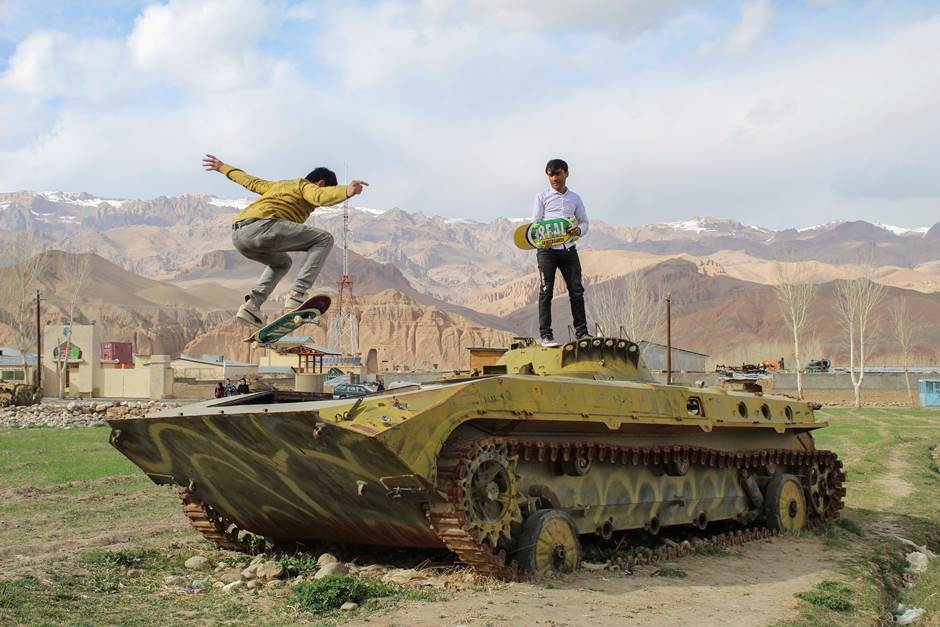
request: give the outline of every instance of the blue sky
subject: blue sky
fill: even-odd
[[[47,2],[0,0],[0,189],[82,190],[101,196],[145,197],[191,193],[243,196],[239,187],[199,169],[200,154],[208,151],[261,177],[291,179],[322,163],[372,183],[361,204],[475,219],[527,216],[533,195],[546,184],[540,170],[548,158],[562,156],[572,165],[571,187],[582,194],[591,216],[630,225],[708,215],[774,227],[803,226],[833,220],[863,219],[905,226],[929,225],[939,220],[940,94],[940,10],[935,2],[822,0],[746,0],[738,3],[685,0],[427,0],[416,2],[311,2],[254,0]]]

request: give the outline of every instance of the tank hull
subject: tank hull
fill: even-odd
[[[441,542],[429,529],[422,509],[411,493],[393,498],[380,486],[394,477],[413,476],[405,465],[380,442],[365,435],[311,419],[310,413],[256,414],[249,407],[240,413],[230,411],[224,415],[111,421],[116,431],[111,441],[157,483],[181,485],[244,530],[278,541],[324,541],[422,547],[442,546]],[[423,495],[428,491],[414,479],[408,485]]]
[[[833,454],[815,449],[811,431],[823,426],[808,404],[781,397],[650,383],[634,343],[607,339],[572,343],[553,350],[527,346],[508,352],[496,375],[442,383],[355,399],[310,402],[263,393],[204,403],[142,418],[112,419],[112,444],[157,482],[181,486],[185,512],[199,531],[226,548],[239,548],[242,530],[276,543],[321,541],[406,547],[446,547],[480,571],[510,577],[525,521],[548,520],[540,510],[556,510],[551,528],[607,536],[618,531],[690,526],[703,530],[713,523],[731,523],[758,536],[835,517],[842,505],[844,472]],[[765,530],[761,521],[777,521]]]

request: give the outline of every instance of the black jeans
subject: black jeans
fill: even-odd
[[[576,248],[572,247],[567,249],[541,249],[537,251],[537,260],[540,277],[539,310],[540,336],[544,338],[553,337],[551,307],[554,289],[556,270],[560,270],[568,290],[572,314],[576,335],[579,337],[588,333],[584,302],[581,265]]]

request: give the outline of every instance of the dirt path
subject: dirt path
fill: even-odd
[[[511,584],[489,592],[460,592],[449,601],[438,603],[413,603],[386,614],[372,614],[367,624],[422,626],[427,625],[666,625],[690,624],[729,627],[771,624],[794,614],[797,603],[794,594],[811,588],[822,579],[833,576],[834,554],[824,552],[821,541],[815,538],[794,538],[790,537],[752,543],[735,549],[736,555],[725,557],[687,557],[673,564],[688,573],[686,578],[651,577],[654,567],[645,567],[630,577],[607,572],[581,572],[573,576],[546,584]]]
[[[909,450],[905,447],[895,447],[891,452],[886,464],[888,474],[874,481],[886,493],[889,506],[911,495],[914,489],[910,482],[903,478],[909,468],[907,457]]]

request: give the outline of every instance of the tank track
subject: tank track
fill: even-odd
[[[445,502],[428,508],[427,517],[432,528],[444,544],[465,564],[472,567],[479,573],[505,579],[517,579],[520,575],[517,562],[507,559],[506,550],[481,543],[467,531],[467,515],[460,505],[464,500],[461,485],[469,462],[480,446],[493,445],[507,445],[511,455],[518,455],[525,461],[567,461],[574,457],[583,457],[592,462],[637,466],[642,465],[656,466],[676,461],[695,466],[723,468],[733,467],[743,471],[760,468],[774,463],[797,469],[806,493],[810,491],[809,479],[814,464],[828,465],[832,472],[833,483],[828,504],[821,513],[815,511],[806,494],[807,527],[812,527],[826,520],[835,518],[843,507],[845,473],[842,464],[831,451],[778,449],[762,449],[730,452],[694,446],[629,447],[589,441],[565,442],[486,437],[455,440],[446,444],[438,459],[438,488],[449,496]],[[674,546],[663,546],[647,555],[630,558],[624,565],[629,567],[682,557],[695,552],[698,545],[707,544],[729,547],[778,535],[777,530],[761,526],[753,526]]]
[[[252,552],[252,545],[247,538],[240,537],[241,530],[214,508],[191,494],[188,489],[184,488],[178,493],[182,502],[184,514],[188,517],[193,528],[202,534],[205,539],[216,544],[220,548],[248,553]]]

